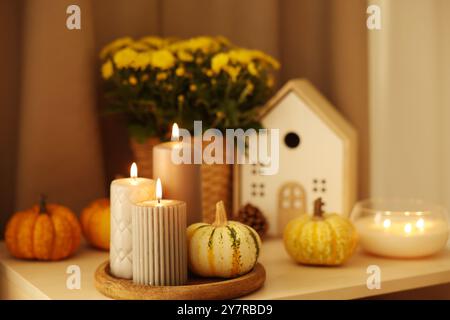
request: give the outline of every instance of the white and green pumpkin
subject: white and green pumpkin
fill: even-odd
[[[197,275],[205,277],[213,277],[232,278],[247,273],[252,270],[257,262],[260,253],[261,243],[260,238],[255,230],[248,226],[236,221],[227,221],[226,213],[223,202],[221,201],[216,204],[216,216],[213,224],[201,223],[196,223],[189,226],[187,230],[188,246],[188,258],[189,268],[191,272]]]

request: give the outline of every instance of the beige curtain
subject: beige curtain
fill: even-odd
[[[450,2],[446,0],[374,0],[370,2],[380,6],[382,17],[382,30],[369,32],[369,88],[370,95],[369,104],[371,134],[371,189],[373,196],[404,197],[422,198],[442,204],[450,210],[450,25]],[[424,289],[387,295],[381,299],[450,299],[450,286],[447,284]]]
[[[370,32],[370,103],[372,146],[371,184],[374,195],[381,196],[414,197],[422,198],[443,204],[450,209],[450,40],[450,2],[445,0],[399,0],[393,1],[379,0],[373,2],[380,6],[382,14],[382,30]]]
[[[19,36],[21,32],[21,11],[22,7],[20,2],[12,1],[0,1],[0,42],[3,50],[0,50],[0,155],[0,231],[14,207],[15,199],[15,177],[17,157],[17,145],[18,141],[17,136],[19,98],[20,48],[20,41]]]
[[[366,52],[365,0],[130,0],[75,0],[71,1],[31,0],[7,0],[0,3],[0,41],[10,43],[11,50],[0,52],[2,69],[7,71],[0,74],[1,122],[2,137],[0,175],[7,178],[1,181],[1,215],[3,223],[13,210],[26,207],[35,202],[39,192],[46,192],[54,200],[68,205],[78,211],[91,199],[106,194],[110,180],[117,174],[125,174],[132,158],[125,129],[120,119],[100,118],[98,112],[102,102],[97,70],[97,53],[102,46],[117,37],[126,35],[137,37],[147,34],[184,37],[206,34],[227,36],[237,44],[266,51],[279,59],[283,66],[278,78],[280,85],[292,77],[305,77],[310,79],[340,110],[358,129],[360,134],[360,196],[367,196],[369,162],[368,143],[367,64]],[[70,31],[65,28],[65,8],[70,4],[79,4],[82,12],[82,31]]]
[[[78,1],[83,10],[83,31],[70,31],[65,27],[66,9],[72,1],[28,0],[23,10],[23,52],[21,62],[21,79],[20,94],[21,98],[18,134],[19,138],[16,180],[16,208],[21,209],[26,208],[36,202],[40,193],[44,193],[49,197],[49,201],[56,201],[67,205],[77,211],[90,200],[103,194],[104,176],[101,164],[101,155],[95,106],[95,91],[94,84],[95,66],[93,54],[94,42],[91,16],[92,12],[89,1]]]

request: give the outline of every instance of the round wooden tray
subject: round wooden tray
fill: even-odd
[[[177,286],[150,286],[134,284],[132,280],[120,279],[116,278],[110,274],[109,265],[109,260],[99,266],[95,273],[95,286],[101,293],[113,299],[148,300],[208,300],[231,299],[243,296],[255,291],[262,287],[265,281],[266,275],[264,267],[258,263],[251,272],[237,278],[229,279],[209,278],[189,277],[187,285]]]

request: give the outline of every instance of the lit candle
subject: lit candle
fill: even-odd
[[[132,203],[150,199],[155,199],[155,182],[150,179],[138,177],[136,164],[133,163],[130,170],[130,178],[117,179],[112,182],[110,188],[111,212],[111,234],[110,257],[110,270],[113,275],[120,278],[132,279],[132,239],[131,216],[131,207]]]
[[[187,254],[186,231],[186,203],[182,201],[162,199],[162,191],[161,180],[158,178],[156,186],[156,200],[143,201],[135,204],[132,211],[133,245],[133,281],[138,284],[160,286],[185,284],[187,280]]]
[[[361,245],[365,250],[374,254],[390,257],[403,258],[413,258],[427,256],[436,253],[444,247],[447,241],[449,232],[447,221],[440,219],[434,219],[431,217],[420,217],[416,215],[412,215],[408,212],[398,212],[390,214],[389,218],[382,219],[380,216],[374,218],[369,216],[359,219],[354,222],[359,234]]]
[[[421,231],[423,231],[424,230],[425,222],[423,218],[420,218],[416,223],[416,227]]]
[[[193,223],[202,221],[201,183],[201,166],[197,164],[177,164],[172,161],[172,152],[180,152],[181,149],[186,150],[191,150],[191,156],[193,151],[191,144],[183,141],[179,141],[179,129],[176,123],[172,126],[172,141],[156,145],[153,150],[153,171],[154,177],[160,177],[164,183],[165,193],[168,198],[177,199],[187,202],[187,221],[188,225]]]

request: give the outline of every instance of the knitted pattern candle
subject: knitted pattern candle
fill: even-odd
[[[132,279],[132,239],[131,216],[131,207],[132,203],[138,202],[155,198],[155,182],[149,179],[137,177],[137,167],[133,162],[130,178],[118,179],[114,180],[111,184],[110,201],[111,199],[111,234],[110,257],[110,263],[111,273],[116,277],[128,279]]]

